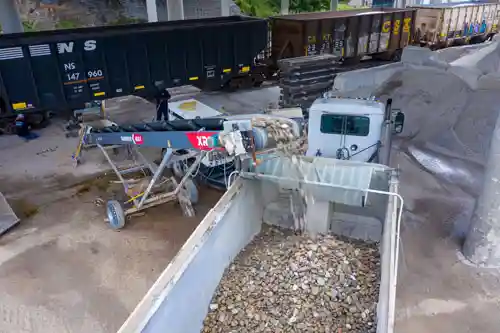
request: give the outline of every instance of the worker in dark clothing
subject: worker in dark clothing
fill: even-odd
[[[26,140],[27,141],[35,139],[39,137],[38,134],[31,132],[31,129],[23,114],[19,114],[16,118],[15,124],[16,128],[16,132],[18,136]]]
[[[157,121],[161,121],[163,115],[163,120],[168,120],[168,103],[171,97],[171,96],[167,89],[166,88],[161,90],[156,97],[157,116],[156,119]]]

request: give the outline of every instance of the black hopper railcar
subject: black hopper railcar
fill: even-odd
[[[158,86],[172,87],[190,84],[202,87],[218,88],[233,76],[250,72],[255,56],[267,46],[267,20],[237,16],[129,25],[119,26],[87,28],[0,35],[0,104],[3,117],[21,112],[26,113],[50,110],[57,112],[83,108],[91,102],[127,95],[135,95],[151,99],[157,92]]]

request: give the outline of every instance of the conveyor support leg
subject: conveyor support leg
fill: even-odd
[[[141,208],[144,203],[148,197],[151,190],[160,176],[161,176],[173,153],[173,150],[169,148],[165,153],[159,166],[157,169],[154,173],[153,177],[139,203],[137,208]]]

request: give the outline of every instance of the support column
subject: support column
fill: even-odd
[[[24,30],[19,14],[17,10],[17,6],[14,0],[0,0],[0,24],[4,33],[15,33],[24,32]]]
[[[221,16],[230,16],[230,4],[231,6],[230,0],[221,0]]]
[[[325,234],[329,232],[330,222],[332,214],[332,206],[330,202],[324,202],[316,201],[309,204],[307,208],[305,222],[306,220],[306,230],[311,236],[315,236],[319,234]]]
[[[476,204],[472,218],[470,228],[468,233],[462,250],[465,257],[473,263],[482,267],[500,267],[500,117],[498,117],[494,131],[491,139],[488,160],[485,171],[484,182],[482,192]]]
[[[157,9],[156,0],[146,0],[146,5],[148,20],[148,22],[158,22],[158,13]]]
[[[287,15],[289,14],[289,10],[290,0],[281,0],[280,14],[283,15]]]
[[[183,20],[184,18],[184,5],[183,0],[166,0],[167,6],[168,21],[177,20]]]
[[[330,3],[330,11],[337,11],[338,4],[338,0],[331,0]]]

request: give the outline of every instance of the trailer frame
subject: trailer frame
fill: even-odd
[[[173,155],[173,149],[168,148],[163,156],[159,165],[157,166],[143,155],[135,145],[129,145],[125,146],[128,154],[139,158],[139,163],[124,169],[120,169],[107,151],[125,147],[121,145],[113,145],[105,146],[98,144],[96,145],[101,151],[117,177],[123,186],[124,191],[128,196],[128,192],[132,185],[124,176],[134,173],[148,171],[152,176],[145,190],[138,194],[135,194],[123,204],[116,200],[111,200],[106,203],[107,213],[107,219],[112,229],[118,230],[124,227],[126,222],[126,217],[149,208],[173,201],[178,201],[182,210],[184,215],[188,217],[195,217],[195,212],[192,206],[198,201],[198,191],[192,179],[192,176],[195,170],[199,165],[206,152],[200,152],[196,158],[195,162],[189,167],[179,182],[173,177],[169,177],[165,179],[173,190],[153,193],[153,189],[158,187],[163,184],[158,182],[163,176],[165,169],[171,160]],[[124,208],[124,204],[130,204],[134,204],[129,208]]]

